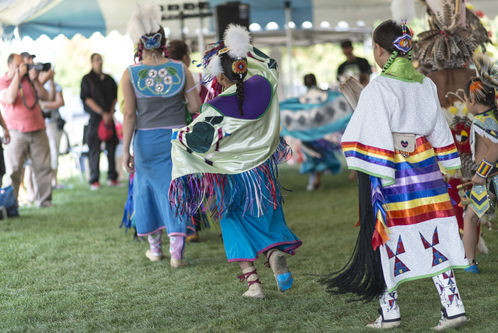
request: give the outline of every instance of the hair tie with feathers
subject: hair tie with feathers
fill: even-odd
[[[480,79],[476,79],[470,84],[469,89],[470,95],[474,97],[479,96],[477,97],[483,98],[485,97],[484,88],[482,83]]]
[[[478,76],[481,80],[484,85],[494,89],[498,89],[498,69],[493,64],[487,56],[479,52],[475,52],[472,58],[475,65]]]
[[[477,76],[470,79],[467,86],[468,91],[468,95],[474,103],[479,103],[490,106],[495,106],[495,92],[498,87],[498,70],[484,54],[480,53],[474,53],[473,60],[476,68]]]

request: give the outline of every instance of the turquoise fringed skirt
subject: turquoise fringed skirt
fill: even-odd
[[[259,197],[262,201],[258,210],[247,210],[241,203],[242,201],[235,198],[231,202],[220,221],[226,255],[229,262],[240,261],[255,261],[259,254],[265,252],[272,248],[277,248],[290,254],[294,254],[294,252],[302,243],[296,235],[289,228],[284,217],[281,200],[276,197],[280,195],[277,190],[276,179],[272,179],[272,181],[260,183],[261,189],[261,193]],[[268,173],[270,160],[262,165],[250,171],[256,175],[259,179],[266,179],[271,175]],[[243,196],[245,200],[256,200],[243,191],[239,191],[235,196]],[[241,189],[251,187],[240,184],[237,187]],[[272,178],[276,176],[271,173]]]

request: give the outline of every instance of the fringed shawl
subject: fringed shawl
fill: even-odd
[[[210,212],[210,216],[215,219],[222,218],[227,210],[234,205],[243,208],[244,213],[259,217],[264,214],[267,209],[275,209],[280,205],[282,200],[280,183],[277,178],[278,174],[277,164],[286,161],[290,156],[291,150],[282,138],[279,146],[269,160],[248,171],[236,174],[221,174],[209,173],[188,175],[175,179],[172,183],[169,194],[170,202],[177,210],[178,215],[186,215],[191,216],[200,210],[202,212]]]
[[[199,210],[211,212],[214,217],[221,218],[230,205],[236,204],[244,207],[244,212],[260,216],[268,207],[276,208],[281,202],[280,187],[276,178],[278,162],[286,160],[291,151],[279,137],[280,119],[278,100],[276,93],[278,78],[276,62],[255,48],[251,48],[248,57],[248,75],[244,83],[245,94],[244,103],[244,115],[240,115],[235,94],[235,85],[227,89],[216,98],[203,105],[201,114],[188,126],[174,132],[172,138],[172,158],[173,162],[172,181],[169,192],[170,202],[176,208],[178,213],[193,215]],[[262,189],[265,185],[269,190],[271,197],[264,196]],[[260,174],[256,170],[263,170],[264,178]]]

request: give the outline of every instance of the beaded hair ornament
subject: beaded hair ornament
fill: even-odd
[[[411,62],[412,58],[412,36],[406,24],[406,20],[401,23],[403,35],[397,38],[393,41],[393,45],[395,49],[392,53],[390,57],[382,69],[383,74],[391,65],[394,61],[397,56],[401,53],[403,55],[408,54],[408,58]]]
[[[232,63],[231,67],[233,74],[239,78],[241,81],[247,73],[247,60],[246,58],[241,56],[237,56],[238,57],[234,58],[231,57]],[[220,50],[219,50],[217,54],[218,56],[222,56],[229,52],[229,49],[230,48],[226,47]]]
[[[393,45],[396,49],[404,53],[408,53],[412,48],[412,38],[410,34],[407,31],[406,21],[402,22],[402,27],[403,35],[394,40]]]
[[[162,36],[159,32],[151,36],[143,35],[141,36],[141,40],[143,44],[143,47],[148,50],[153,49],[157,49],[161,47],[161,42]]]

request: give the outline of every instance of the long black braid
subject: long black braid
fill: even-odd
[[[228,53],[220,54],[221,66],[222,64],[223,73],[230,81],[235,82],[236,86],[236,91],[239,109],[240,115],[243,116],[243,103],[245,98],[244,91],[244,79],[247,74],[247,59],[244,57],[232,58]],[[233,71],[236,70],[236,72]]]
[[[243,80],[237,80],[236,83],[236,91],[239,108],[239,111],[242,117],[244,115],[243,111],[244,93],[244,85]]]

